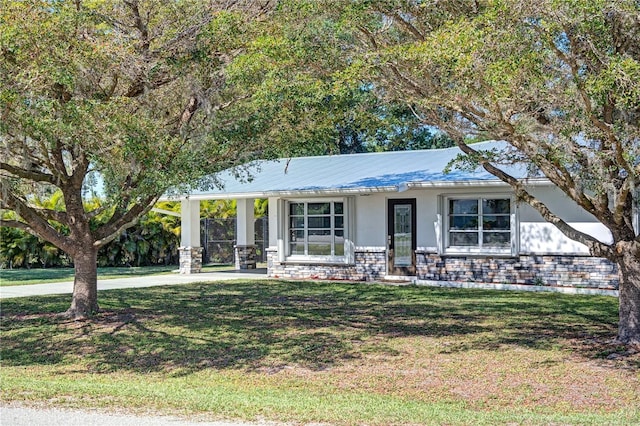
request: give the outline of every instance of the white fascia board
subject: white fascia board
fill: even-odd
[[[163,195],[158,199],[158,203],[159,202],[180,201],[188,198],[188,196],[182,195]]]
[[[151,211],[154,212],[166,215],[177,217],[181,217],[181,213],[158,208],[152,208]]]
[[[405,185],[410,189],[431,188],[445,188],[468,187],[508,187],[511,185],[499,180],[471,180],[467,181],[441,181],[419,182],[410,182]],[[553,185],[547,178],[533,178],[531,179],[520,179],[521,182],[528,186],[548,186]]]
[[[271,191],[243,193],[186,194],[171,196],[162,196],[159,201],[173,201],[189,199],[194,200],[240,199],[255,198],[283,197],[302,196],[323,196],[346,195],[368,194],[372,193],[399,192],[399,186],[387,186],[383,187],[361,188],[333,189],[307,190],[293,190]]]
[[[296,196],[317,196],[352,195],[376,193],[380,193],[399,192],[399,186],[385,186],[383,187],[355,188],[337,189],[306,190],[276,191],[272,191],[267,193],[270,197],[283,196],[287,197]]]
[[[207,193],[199,194],[179,194],[166,196],[162,196],[158,201],[175,201],[188,200],[186,199],[197,201],[211,200],[234,199],[263,198],[268,198],[267,193],[259,192],[255,192],[253,193],[221,193],[205,194]]]

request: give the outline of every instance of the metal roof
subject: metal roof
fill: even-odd
[[[222,187],[203,190],[196,189],[187,194],[181,195],[194,199],[251,198],[262,198],[281,195],[334,195],[354,193],[391,192],[398,192],[417,187],[445,187],[502,184],[497,178],[481,169],[472,172],[455,169],[448,173],[443,172],[448,163],[462,153],[458,147],[442,149],[353,154],[292,158],[269,161],[259,161],[248,164],[249,179],[238,178],[232,170],[224,171],[214,176]],[[491,141],[474,144],[474,149],[479,150],[502,149],[507,146],[504,142]],[[518,178],[526,178],[526,170],[522,167],[510,166],[508,172]]]

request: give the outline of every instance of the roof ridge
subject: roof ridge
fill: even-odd
[[[296,157],[281,157],[270,161],[286,161],[298,159],[313,159],[323,157],[350,157],[357,156],[361,157],[366,156],[389,155],[397,155],[411,153],[421,153],[439,151],[441,152],[449,150],[463,152],[459,150],[458,146],[451,146],[453,147],[439,148],[433,148],[413,150],[383,151],[355,153],[344,153],[320,155],[312,155]],[[471,145],[494,144],[503,141],[491,140],[476,142]],[[262,162],[266,160],[258,160]]]

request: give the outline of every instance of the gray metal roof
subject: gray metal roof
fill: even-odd
[[[224,186],[205,190],[192,190],[187,196],[193,199],[254,198],[283,195],[321,195],[381,192],[400,192],[413,187],[476,185],[494,184],[499,182],[496,177],[481,169],[472,172],[453,169],[449,174],[443,172],[448,163],[461,153],[458,147],[442,149],[354,154],[295,158],[255,162],[248,166],[250,179],[238,179],[230,169],[216,175],[217,180]],[[490,150],[503,148],[507,145],[503,142],[490,141],[474,144],[474,149]],[[517,178],[526,178],[526,171],[520,167],[510,167],[508,171]]]

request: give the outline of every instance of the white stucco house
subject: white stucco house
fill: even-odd
[[[426,283],[543,286],[558,288],[585,288],[615,290],[619,284],[615,265],[604,259],[591,257],[585,246],[566,237],[528,205],[518,202],[509,186],[482,170],[442,172],[446,165],[461,152],[456,148],[432,150],[374,153],[296,158],[257,163],[250,167],[252,179],[243,181],[229,171],[215,176],[225,187],[204,191],[195,190],[182,196],[182,228],[181,273],[199,272],[201,260],[199,221],[199,201],[210,199],[238,199],[237,268],[251,267],[253,240],[253,199],[269,198],[268,275],[273,277],[354,280],[406,280]],[[573,226],[604,241],[611,239],[608,230],[545,179],[527,177],[525,169],[511,168],[510,173],[524,180],[530,191]],[[474,149],[490,149],[504,146],[499,142],[485,142],[475,145]]]

